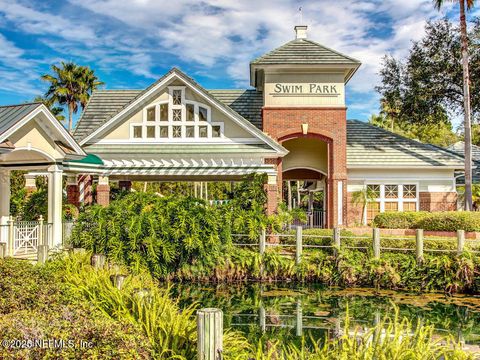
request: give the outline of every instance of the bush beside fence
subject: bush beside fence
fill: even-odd
[[[373,221],[373,226],[380,228],[403,229],[422,229],[426,231],[455,231],[459,229],[470,232],[480,231],[480,212],[455,212],[389,212],[378,214]]]

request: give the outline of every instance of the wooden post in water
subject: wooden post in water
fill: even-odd
[[[463,253],[465,240],[465,231],[463,230],[457,230],[457,255],[461,255]]]
[[[417,265],[420,265],[423,261],[423,251],[424,247],[423,244],[423,236],[424,234],[423,229],[417,229],[416,232],[416,257]]]
[[[299,265],[301,261],[302,253],[302,246],[303,248],[302,239],[302,226],[297,226],[296,229],[296,264]]]
[[[380,257],[380,229],[378,228],[374,228],[373,231],[373,252],[374,258],[379,259]]]
[[[338,228],[334,228],[333,231],[333,240],[334,252],[335,256],[338,256],[340,251],[341,243],[340,229]]]
[[[303,334],[303,320],[302,322],[303,314],[302,307],[300,298],[299,300],[298,298],[296,305],[296,336],[302,336]]]
[[[37,263],[40,264],[45,264],[45,263],[48,259],[48,245],[38,245],[37,248]]]
[[[265,309],[263,305],[263,303],[260,304],[259,313],[259,322],[260,328],[263,334],[266,330],[266,314]]]
[[[197,311],[198,353],[198,360],[220,360],[224,357],[222,355],[223,349],[223,313],[220,309],[212,308],[205,308]]]

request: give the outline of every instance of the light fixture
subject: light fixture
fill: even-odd
[[[308,131],[308,123],[305,123],[301,125],[302,127],[302,131],[303,135],[307,135]]]

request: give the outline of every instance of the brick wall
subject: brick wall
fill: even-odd
[[[352,226],[362,224],[363,208],[361,204],[355,205],[357,204],[353,204],[352,199],[352,192],[347,192],[347,206],[346,225],[348,226]]]
[[[453,211],[457,210],[457,192],[419,192],[420,204],[420,211]]]
[[[96,200],[97,200],[97,204],[103,206],[107,206],[109,205],[110,195],[110,189],[109,185],[103,184],[98,184],[96,189],[97,193]]]
[[[79,186],[76,184],[67,184],[66,191],[67,189],[67,203],[70,204],[71,204],[77,207],[79,206]]]
[[[320,108],[309,108],[265,107],[263,110],[263,131],[280,143],[295,138],[314,138],[328,143],[329,159],[329,170],[326,193],[327,193],[327,215],[328,213],[327,225],[331,227],[338,222],[338,182],[343,180],[343,214],[344,222],[346,221],[347,211],[346,181],[347,177],[346,164],[346,107]],[[281,194],[282,186],[281,177],[282,169],[281,158],[276,160],[279,183],[278,193]],[[302,132],[302,124],[308,124],[308,132],[305,136]]]

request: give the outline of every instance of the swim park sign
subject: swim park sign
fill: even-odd
[[[281,83],[275,83],[273,87],[273,91],[269,94],[275,96],[320,96],[335,97],[341,95],[337,88],[338,84],[313,83],[289,84]]]

